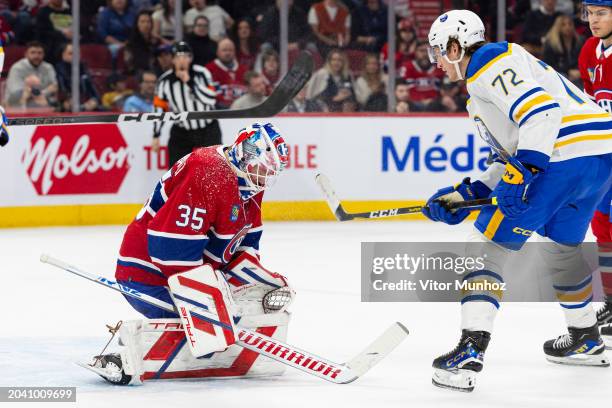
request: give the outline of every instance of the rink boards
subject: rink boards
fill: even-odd
[[[479,139],[469,119],[463,115],[409,115],[337,116],[313,114],[296,116],[285,115],[272,119],[286,139],[290,149],[290,166],[274,187],[264,195],[264,216],[266,220],[329,220],[334,219],[313,179],[318,172],[327,174],[347,209],[353,211],[364,211],[379,208],[420,204],[437,189],[457,182],[468,176],[474,177],[484,169],[488,150],[485,143]],[[11,141],[0,153],[0,172],[6,176],[0,186],[0,227],[60,225],[124,224],[132,219],[148,196],[167,165],[167,152],[164,148],[158,153],[151,151],[152,124],[129,124],[115,125],[78,125],[37,127],[29,126],[11,128]],[[231,143],[236,133],[252,120],[221,120],[224,143]],[[162,134],[162,146],[166,144],[170,126],[166,125]],[[418,214],[404,219],[421,219]]]

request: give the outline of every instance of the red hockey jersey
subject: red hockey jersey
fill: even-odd
[[[439,70],[434,64],[429,69],[424,70],[413,60],[403,63],[399,71],[399,76],[405,80],[409,86],[410,90],[410,98],[412,101],[419,102],[426,100],[439,98],[440,94],[440,87],[442,79],[444,75],[443,71]]]
[[[247,251],[257,255],[262,229],[260,209],[263,191],[245,202],[240,196],[237,177],[224,155],[223,146],[215,146],[198,149],[177,162],[158,182],[152,194],[133,222],[128,227],[125,233],[117,263],[116,279],[120,281],[132,281],[152,285],[167,285],[167,278],[175,273],[191,269],[208,262],[217,268],[228,263],[238,251]]]
[[[246,85],[244,83],[244,76],[247,71],[247,67],[236,62],[234,65],[235,69],[231,70],[222,63],[219,59],[215,59],[206,65],[206,68],[211,72],[217,92],[217,103],[222,108],[229,108],[233,101],[246,93],[247,89]]]
[[[612,46],[604,48],[602,40],[596,37],[591,37],[585,43],[579,55],[579,67],[584,86],[585,92],[605,110],[612,113]]]

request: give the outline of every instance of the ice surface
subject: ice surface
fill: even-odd
[[[431,385],[431,363],[433,358],[455,346],[459,333],[459,306],[454,304],[414,303],[360,304],[360,241],[438,241],[463,240],[469,231],[469,225],[452,227],[426,222],[331,222],[326,223],[267,223],[262,240],[262,260],[265,266],[287,275],[297,291],[288,342],[338,362],[350,359],[394,321],[402,321],[411,332],[407,340],[386,359],[359,380],[349,385],[334,385],[291,369],[281,378],[250,380],[181,381],[150,382],[140,387],[113,387],[72,362],[86,360],[101,349],[107,339],[104,324],[138,317],[119,294],[37,261],[43,251],[92,272],[112,277],[115,261],[124,227],[98,227],[19,229],[0,230],[1,287],[0,304],[2,315],[0,334],[0,386],[78,386],[78,407],[170,407],[174,406],[229,407],[392,407],[551,407],[605,405],[612,399],[612,369],[560,366],[547,363],[541,350],[543,341],[564,331],[564,320],[557,304],[506,303],[499,313],[485,365],[472,395],[439,389]]]

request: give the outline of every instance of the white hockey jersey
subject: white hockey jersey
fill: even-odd
[[[612,153],[612,116],[590,100],[588,96],[552,68],[530,54],[517,44],[503,42],[485,44],[473,54],[467,68],[467,89],[470,97],[467,103],[467,109],[471,118],[479,118],[503,147],[520,161],[544,170],[550,162],[563,161],[580,157]],[[503,172],[503,165],[494,165],[480,177],[490,188],[494,188]]]

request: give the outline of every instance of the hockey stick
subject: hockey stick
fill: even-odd
[[[390,327],[363,351],[347,363],[339,364],[330,361],[316,355],[249,329],[238,326],[238,335],[236,343],[242,347],[309,374],[337,384],[345,384],[356,380],[384,358],[404,340],[408,334],[408,330],[400,323],[396,322]],[[43,254],[40,258],[41,262],[49,264],[104,286],[115,290],[123,294],[140,300],[170,312],[176,312],[174,305],[160,300],[115,281],[109,280],[101,276],[96,276],[48,255]]]
[[[21,117],[9,119],[8,126],[34,125],[55,125],[89,123],[145,122],[152,121],[172,122],[176,121],[210,119],[253,118],[271,117],[279,113],[305,85],[312,73],[313,67],[312,56],[306,51],[302,51],[288,72],[271,94],[264,102],[252,108],[233,110],[218,110],[191,112],[134,113],[89,115],[65,116]]]
[[[346,212],[332,187],[329,179],[323,174],[317,174],[316,181],[325,195],[328,204],[331,210],[339,221],[349,221],[358,218],[370,219],[377,218],[399,216],[399,215],[420,213],[425,206],[414,206],[377,210],[373,210],[369,212],[353,213]],[[477,209],[483,206],[497,204],[495,197],[491,198],[479,199],[454,203],[449,206],[449,209],[457,209],[462,208],[473,209]]]

